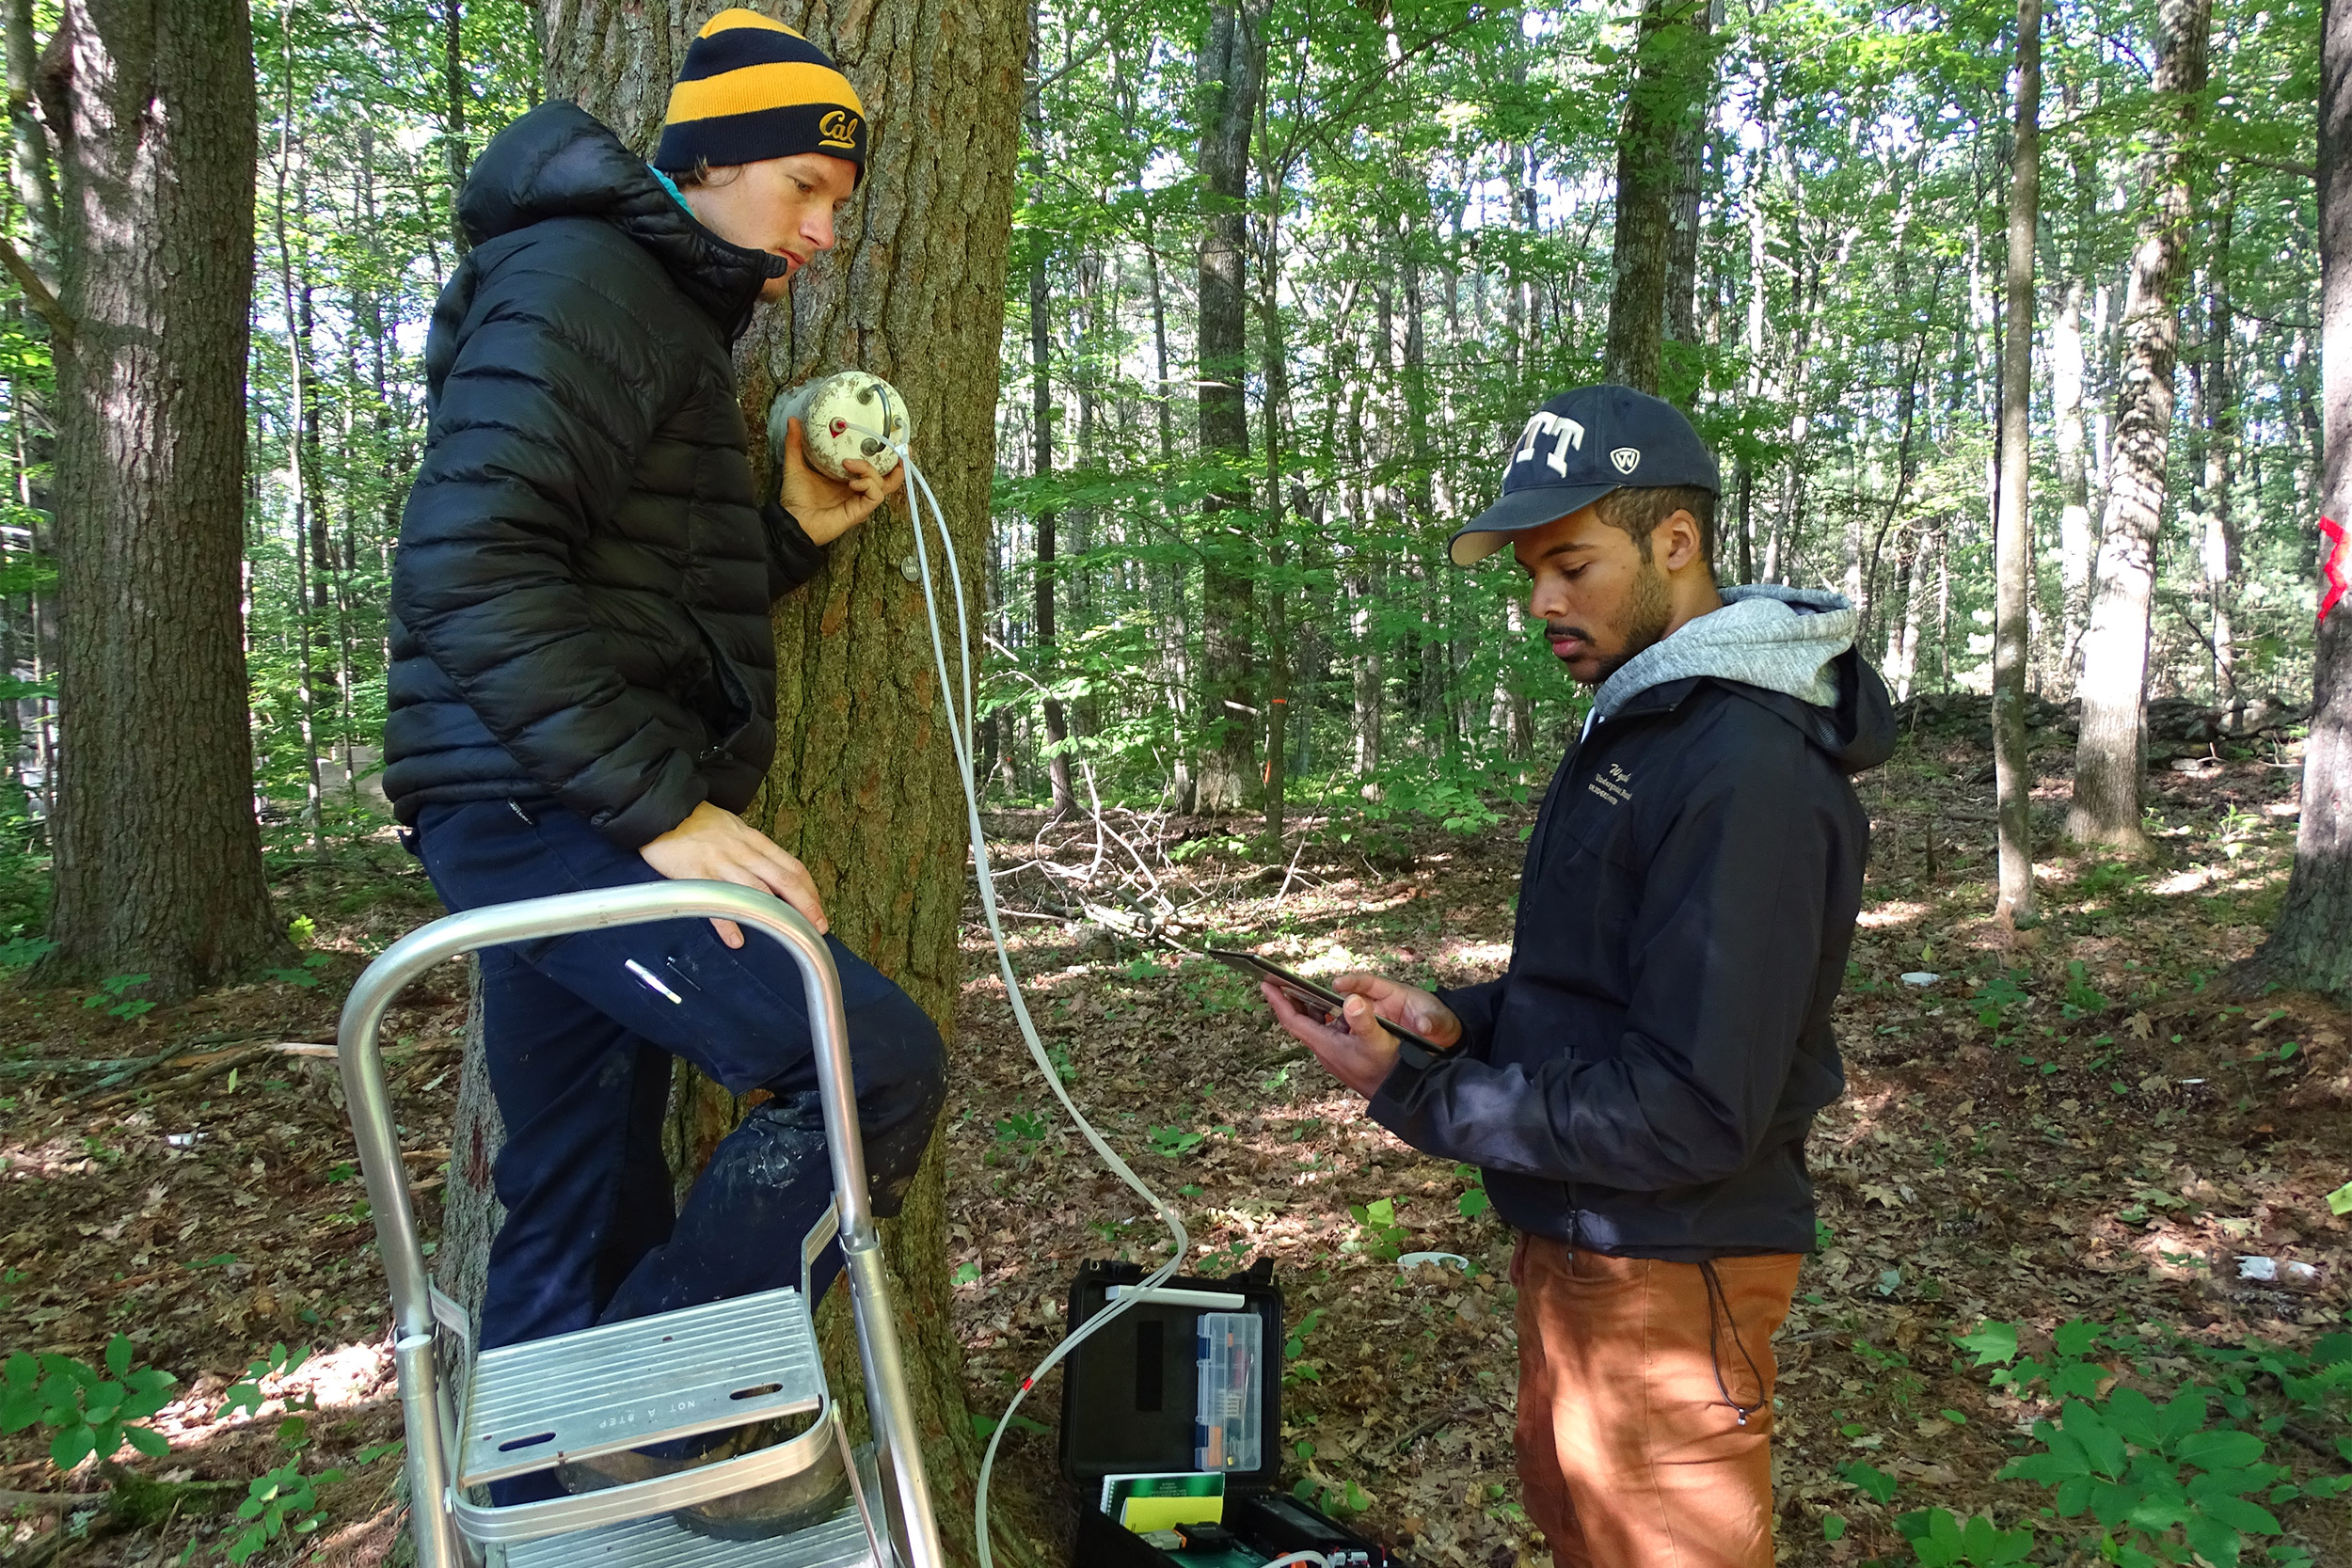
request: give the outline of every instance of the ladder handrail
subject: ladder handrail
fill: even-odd
[[[383,1069],[379,1029],[392,1000],[427,968],[477,948],[596,929],[688,918],[723,918],[764,932],[791,953],[803,974],[815,1061],[872,1425],[893,1462],[914,1568],[946,1568],[903,1367],[866,1180],[844,1009],[835,967],[824,940],[802,914],[769,894],[716,880],[664,880],[485,906],[439,918],[393,942],[359,975],[343,1006],[338,1035],[341,1075],[393,1307],[404,1408],[431,1411],[437,1398],[431,1357],[415,1350],[434,1333],[430,1282]],[[468,1560],[444,1500],[451,1472],[438,1420],[409,1423],[407,1460],[420,1568],[460,1568]]]

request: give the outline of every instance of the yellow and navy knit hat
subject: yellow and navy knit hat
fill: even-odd
[[[782,23],[740,8],[723,10],[707,23],[688,49],[683,69],[670,97],[664,129],[653,164],[666,173],[685,173],[702,163],[720,167],[804,153],[824,153],[852,163],[862,179],[868,131],[860,98],[825,52]]]

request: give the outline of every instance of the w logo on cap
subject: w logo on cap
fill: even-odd
[[[1613,450],[1609,454],[1611,463],[1620,474],[1630,475],[1642,461],[1642,451],[1630,447],[1621,447]]]

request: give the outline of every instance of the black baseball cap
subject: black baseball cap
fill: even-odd
[[[1669,403],[1623,386],[1604,384],[1575,388],[1551,397],[1530,418],[1506,464],[1500,499],[1452,537],[1449,548],[1454,565],[1470,566],[1509,545],[1514,534],[1539,529],[1619,489],[1694,485],[1721,494],[1717,462],[1686,417]]]

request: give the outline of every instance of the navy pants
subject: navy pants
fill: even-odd
[[[803,1280],[803,1243],[833,1196],[803,980],[796,960],[768,935],[747,928],[742,949],[726,948],[705,918],[605,929],[481,951],[485,1062],[507,1135],[492,1177],[507,1216],[491,1248],[480,1331],[484,1349],[799,1283],[818,1301],[840,1268],[837,1242]],[[568,810],[501,800],[426,807],[418,825],[419,852],[443,902],[453,911],[548,895],[662,879],[637,853],[612,844]],[[922,1157],[944,1100],[944,1046],[933,1022],[898,987],[837,942],[828,939],[842,987],[866,1166],[876,1212],[895,1214]],[[762,1088],[771,1096],[721,1144],[677,1212],[660,1138],[674,1057],[683,1057],[737,1095]]]

